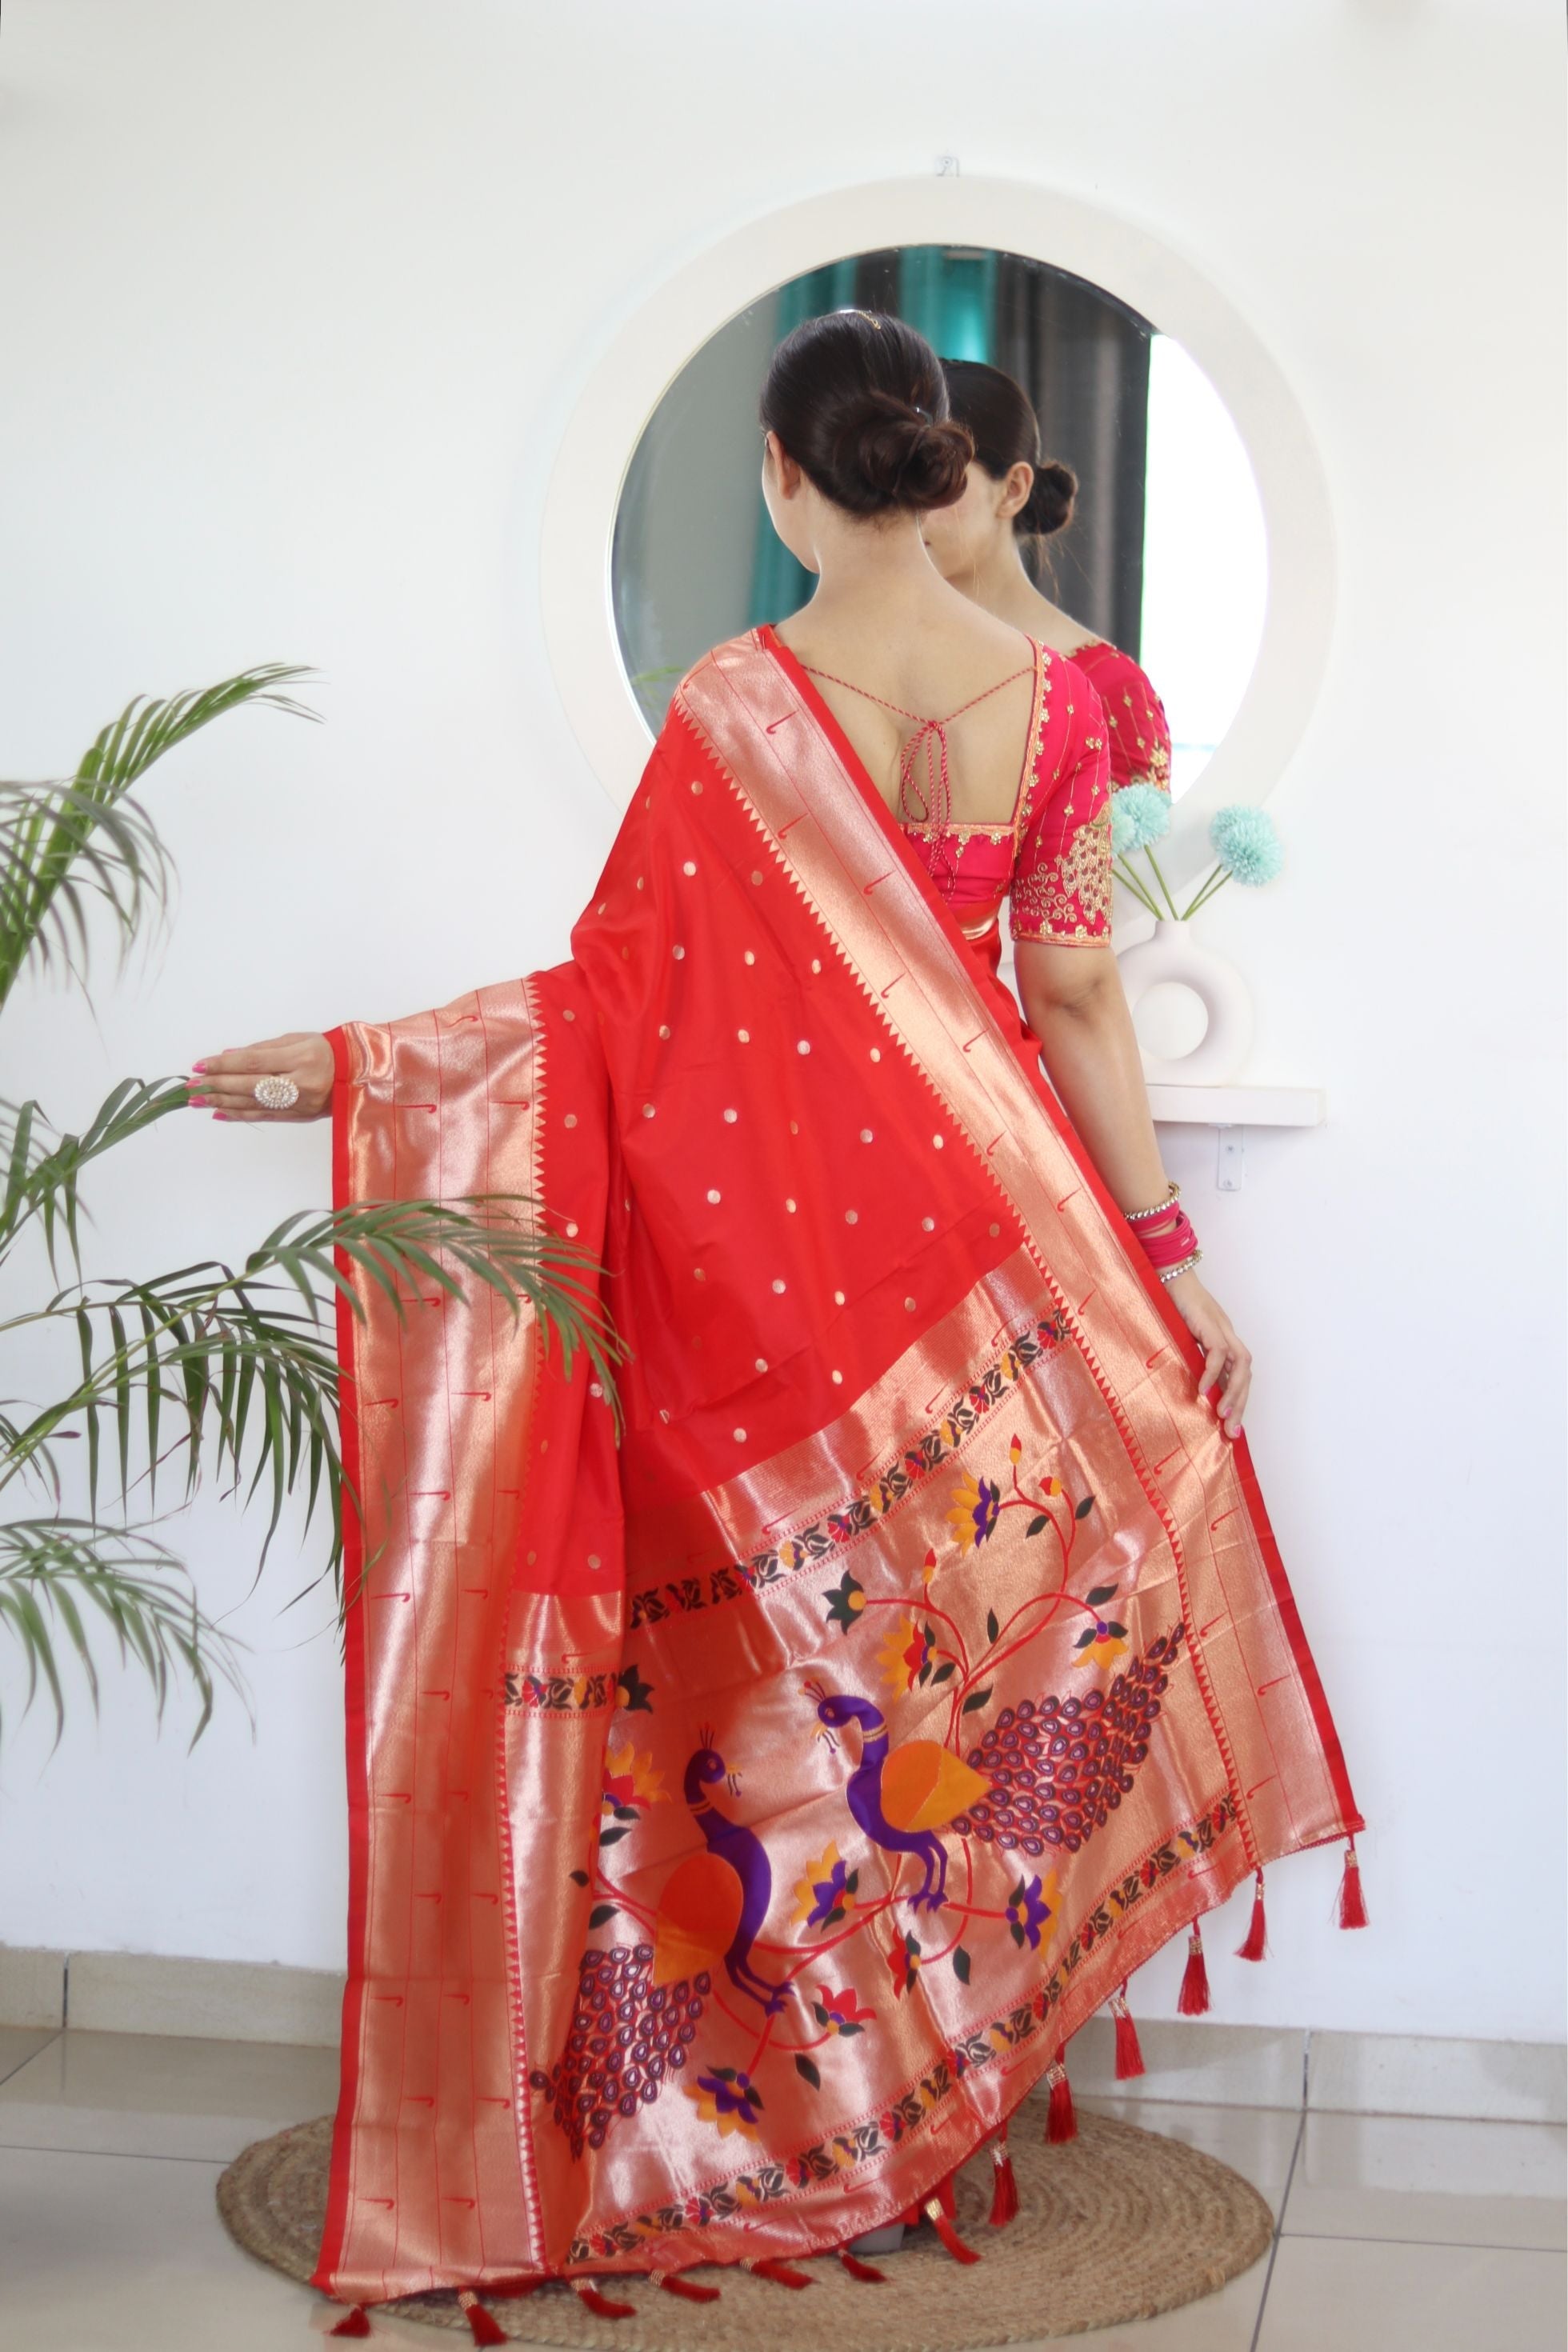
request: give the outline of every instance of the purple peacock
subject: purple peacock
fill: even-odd
[[[705,1847],[678,1864],[660,1894],[656,1920],[654,1980],[670,1983],[722,1963],[731,1983],[772,2015],[784,2009],[791,1989],[767,1979],[752,1965],[752,1948],[764,1924],[773,1895],[773,1873],[767,1852],[757,1833],[720,1810],[713,1793],[721,1783],[734,1792],[739,1781],[713,1744],[712,1731],[703,1728],[684,1772],[684,1794]]]
[[[920,1739],[891,1746],[882,1713],[868,1700],[808,1685],[822,1727],[830,1737],[855,1724],[861,1733],[861,1753],[845,1789],[846,1804],[870,1842],[894,1853],[915,1853],[922,1864],[921,1884],[909,1898],[912,1908],[940,1908],[945,1894],[949,1853],[940,1830],[1037,1858],[1050,1845],[1075,1853],[1131,1790],[1135,1772],[1148,1755],[1151,1732],[1185,1631],[1179,1622],[1104,1690],[1065,1699],[1053,1695],[1006,1707],[964,1759],[937,1741]]]

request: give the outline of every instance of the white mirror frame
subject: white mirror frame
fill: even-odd
[[[565,428],[543,503],[540,593],[548,654],[571,724],[600,781],[618,808],[629,803],[652,740],[626,677],[613,613],[611,558],[617,507],[634,451],[659,400],[696,351],[736,313],[795,276],[852,254],[922,242],[987,246],[1054,265],[1103,287],[1182,343],[1212,382],[1237,423],[1258,482],[1268,539],[1268,604],[1255,669],[1228,731],[1181,805],[1204,818],[1222,803],[1261,801],[1278,782],[1298,746],[1323,676],[1332,625],[1335,576],[1331,511],[1323,471],[1303,415],[1278,367],[1242,317],[1195,268],[1141,226],[1039,186],[991,179],[935,175],[837,189],[757,218],[687,263],[616,328],[587,376]]]

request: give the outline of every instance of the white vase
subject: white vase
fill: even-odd
[[[1253,1003],[1244,975],[1229,960],[1197,941],[1190,922],[1161,919],[1152,938],[1120,955],[1119,968],[1139,1039],[1145,1076],[1152,1082],[1214,1086],[1228,1084],[1239,1076],[1250,1050],[1253,1030]]]

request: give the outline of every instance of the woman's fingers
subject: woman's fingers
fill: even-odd
[[[1250,1390],[1251,1362],[1249,1352],[1237,1341],[1230,1376],[1227,1381],[1223,1413],[1227,1433],[1233,1437],[1240,1434]]]
[[[332,1052],[327,1038],[319,1033],[290,1033],[247,1046],[211,1055],[194,1065],[190,1083],[193,1107],[237,1121],[297,1122],[320,1118],[330,1105],[333,1077]],[[255,1097],[258,1081],[269,1076],[289,1079],[299,1088],[297,1101],[287,1109],[268,1109]]]
[[[1205,1332],[1197,1335],[1205,1351],[1205,1360],[1199,1383],[1199,1394],[1206,1393],[1221,1381],[1226,1363],[1228,1351],[1223,1338]]]

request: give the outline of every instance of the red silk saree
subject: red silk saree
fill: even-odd
[[[626,1343],[621,1439],[584,1360],[565,1378],[525,1319],[431,1297],[342,1318],[345,1451],[364,1502],[347,1631],[352,1916],[342,2080],[319,2284],[342,2300],[794,2255],[840,2244],[926,2199],[1001,2122],[1133,1969],[1268,1861],[1359,1826],[1340,1750],[1247,1455],[1195,1397],[1195,1349],[1055,1104],[1011,1000],[957,928],[807,678],[765,632],[719,647],[682,685],[566,964],[415,1018],[339,1032],[333,1159],[341,1199],[526,1193],[604,1262],[604,1297]]]

